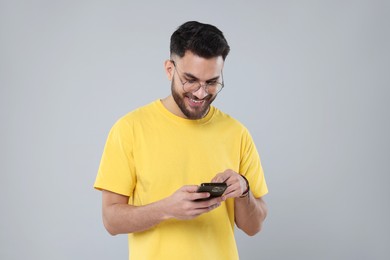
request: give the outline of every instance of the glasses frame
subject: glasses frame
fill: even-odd
[[[202,87],[203,87],[206,93],[209,94],[208,89],[210,85],[211,84],[206,82],[202,84],[198,79],[197,81],[198,87],[196,90],[192,91],[187,91],[185,88],[185,84],[189,82],[190,81],[185,81],[184,83],[180,76],[178,72],[177,75],[179,79],[182,86],[183,91],[192,93],[196,92]],[[221,74],[222,82],[216,82],[221,86],[220,89],[215,93],[211,95],[216,95],[221,92],[224,87],[223,71],[221,69]],[[177,68],[176,62],[174,60],[170,60],[173,64],[175,68],[175,72],[176,72]]]

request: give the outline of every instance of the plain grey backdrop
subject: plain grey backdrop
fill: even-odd
[[[215,24],[223,31],[231,46],[231,52],[226,61],[224,72],[226,86],[214,104],[249,127],[260,153],[270,192],[265,198],[269,206],[269,215],[262,232],[254,237],[248,237],[238,230],[236,235],[241,259],[390,259],[390,196],[389,185],[390,125],[389,120],[390,76],[390,1],[141,1],[0,1],[0,6],[0,227],[0,259],[128,259],[127,235],[112,237],[103,228],[101,217],[101,193],[92,188],[107,135],[113,123],[126,112],[170,94],[170,84],[164,73],[163,63],[169,56],[169,38],[173,31],[185,21],[194,20]]]

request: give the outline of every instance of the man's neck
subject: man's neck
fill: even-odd
[[[172,113],[177,116],[183,118],[187,118],[182,112],[174,100],[172,95],[169,95],[169,96],[163,99],[161,99],[161,101],[165,108]]]

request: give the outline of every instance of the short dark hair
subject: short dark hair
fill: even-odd
[[[205,58],[211,58],[215,57],[222,56],[224,61],[229,52],[230,48],[222,32],[218,28],[214,26],[209,24],[205,24],[195,21],[190,21],[183,24],[173,33],[171,37],[170,48],[170,53],[178,55],[179,57],[183,57],[186,51],[190,51],[196,55]]]

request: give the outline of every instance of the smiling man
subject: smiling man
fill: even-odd
[[[223,66],[223,60],[222,56],[214,57],[207,59],[198,56],[190,51],[186,51],[182,58],[174,54],[172,55],[174,59],[166,61],[165,66],[168,77],[172,78],[175,74],[179,80],[177,83],[173,77],[171,87],[172,95],[162,101],[168,107],[171,103],[173,111],[178,116],[190,119],[199,119],[204,117],[207,113],[209,111],[210,105],[214,100],[219,91],[223,88],[222,70]],[[181,72],[178,68],[179,64],[184,70],[190,72]],[[207,78],[202,81],[199,77],[201,76]]]
[[[211,105],[224,86],[223,67],[230,48],[222,32],[214,26],[197,22],[187,22],[179,27],[172,35],[170,48],[171,56],[164,64],[166,74],[171,83],[171,95],[130,112],[115,123],[108,137],[94,187],[102,192],[103,222],[108,232],[113,235],[120,234],[129,234],[129,258],[134,260],[143,259],[221,259],[226,260],[239,258],[234,236],[235,225],[249,235],[258,233],[267,214],[267,209],[263,197],[268,191],[258,153],[248,130],[236,120]],[[197,192],[201,183],[222,184],[227,186],[222,196],[213,194],[213,189],[208,192]]]

